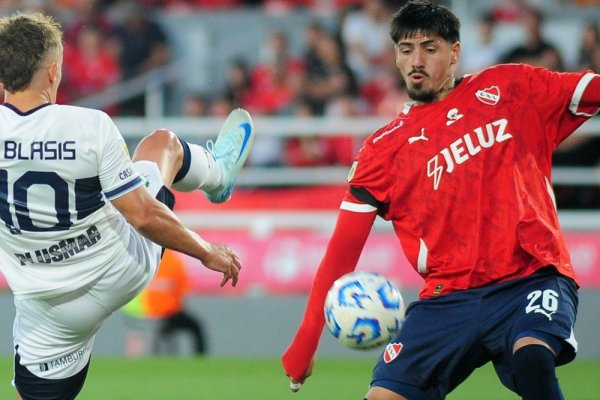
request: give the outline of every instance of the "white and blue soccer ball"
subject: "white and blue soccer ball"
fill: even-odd
[[[344,275],[334,282],[327,295],[324,306],[326,324],[329,330],[338,341],[344,345],[353,349],[371,349],[387,343],[398,333],[401,327],[405,312],[405,304],[399,289],[389,280],[380,274],[363,271],[356,271]]]

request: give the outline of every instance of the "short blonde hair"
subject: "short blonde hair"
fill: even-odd
[[[46,58],[52,51],[62,51],[63,33],[60,24],[51,17],[38,12],[39,13],[18,13],[11,16],[0,18],[0,82],[5,90],[12,93],[24,90],[28,87],[35,73],[39,69]]]

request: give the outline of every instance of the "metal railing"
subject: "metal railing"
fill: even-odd
[[[343,118],[305,118],[283,117],[259,117],[253,118],[257,133],[261,137],[279,137],[283,138],[296,137],[352,135],[363,138],[388,122],[388,118],[361,117]],[[238,183],[242,186],[307,186],[344,183],[348,172],[348,167],[342,166],[294,168],[290,167],[248,167],[241,172]],[[223,119],[210,117],[204,118],[138,118],[122,117],[114,120],[125,137],[132,140],[138,140],[157,128],[168,128],[183,138],[200,143],[209,138],[214,138],[221,127]],[[561,166],[553,168],[553,183],[559,185],[600,186],[600,168],[572,167]],[[600,118],[593,118],[581,126],[575,134],[585,136],[600,136]]]
[[[79,101],[74,104],[89,107],[102,108],[141,94],[145,96],[147,116],[143,118],[129,117],[115,117],[115,123],[129,142],[135,142],[157,128],[166,128],[175,132],[181,137],[194,142],[202,143],[207,139],[215,137],[223,122],[222,118],[207,117],[203,118],[164,117],[164,87],[178,78],[178,67],[174,64],[144,74]],[[283,138],[298,137],[350,135],[362,138],[389,122],[389,118],[362,117],[338,118],[321,118],[266,117],[256,116],[253,121],[260,137],[278,137]],[[237,212],[231,217],[201,212],[181,216],[191,226],[204,227],[216,227],[247,228],[260,231],[282,228],[332,229],[337,211],[295,211],[289,212]],[[238,185],[242,187],[273,187],[310,186],[342,184],[346,181],[348,166],[304,167],[305,168],[279,167],[247,167],[242,170],[238,179]],[[600,167],[577,167],[561,166],[553,168],[553,181],[554,185],[579,186],[600,186]],[[600,230],[600,211],[582,211],[560,210],[560,219],[566,230]],[[575,134],[583,136],[600,136],[600,118],[592,118],[580,127]],[[378,221],[374,227],[379,230],[390,229],[389,225]]]
[[[333,228],[338,210],[311,211],[301,210],[236,210],[235,213],[219,213],[200,211],[180,213],[181,218],[188,226],[205,229],[248,229],[262,234],[279,229],[307,229],[327,231]],[[257,135],[264,137],[308,137],[317,134],[321,136],[352,135],[363,137],[387,123],[389,119],[373,118],[302,118],[280,117],[254,117]],[[288,167],[247,167],[242,170],[238,179],[238,185],[242,187],[307,186],[342,184],[346,181],[348,166],[331,166],[327,167],[294,168]],[[209,138],[215,137],[223,122],[221,118],[115,118],[117,125],[126,138],[138,140],[156,128],[161,127],[171,129],[185,139],[200,143]],[[580,185],[587,186],[600,185],[600,169],[591,167],[554,167],[553,172],[554,185]],[[566,230],[587,231],[600,231],[600,211],[583,211],[561,210],[559,214],[562,225]],[[574,135],[591,136],[600,135],[600,119],[590,119]],[[378,231],[391,231],[391,224],[378,220],[373,228]]]

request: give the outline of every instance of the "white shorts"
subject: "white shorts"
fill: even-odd
[[[13,330],[14,343],[20,358],[20,364],[26,367],[35,376],[46,379],[62,379],[72,376],[82,370],[89,361],[95,335],[103,323],[109,316],[131,300],[149,283],[155,274],[161,257],[162,247],[141,236],[134,228],[130,226],[130,240],[127,253],[115,259],[111,268],[100,278],[94,282],[69,293],[49,298],[15,298],[16,314]],[[164,185],[156,163],[145,161],[133,165],[147,181],[147,187],[155,197]]]

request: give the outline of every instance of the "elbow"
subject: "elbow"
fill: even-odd
[[[156,224],[156,219],[151,212],[147,212],[139,215],[134,216],[130,216],[127,220],[129,224],[133,226],[137,231],[144,235],[151,231]]]

